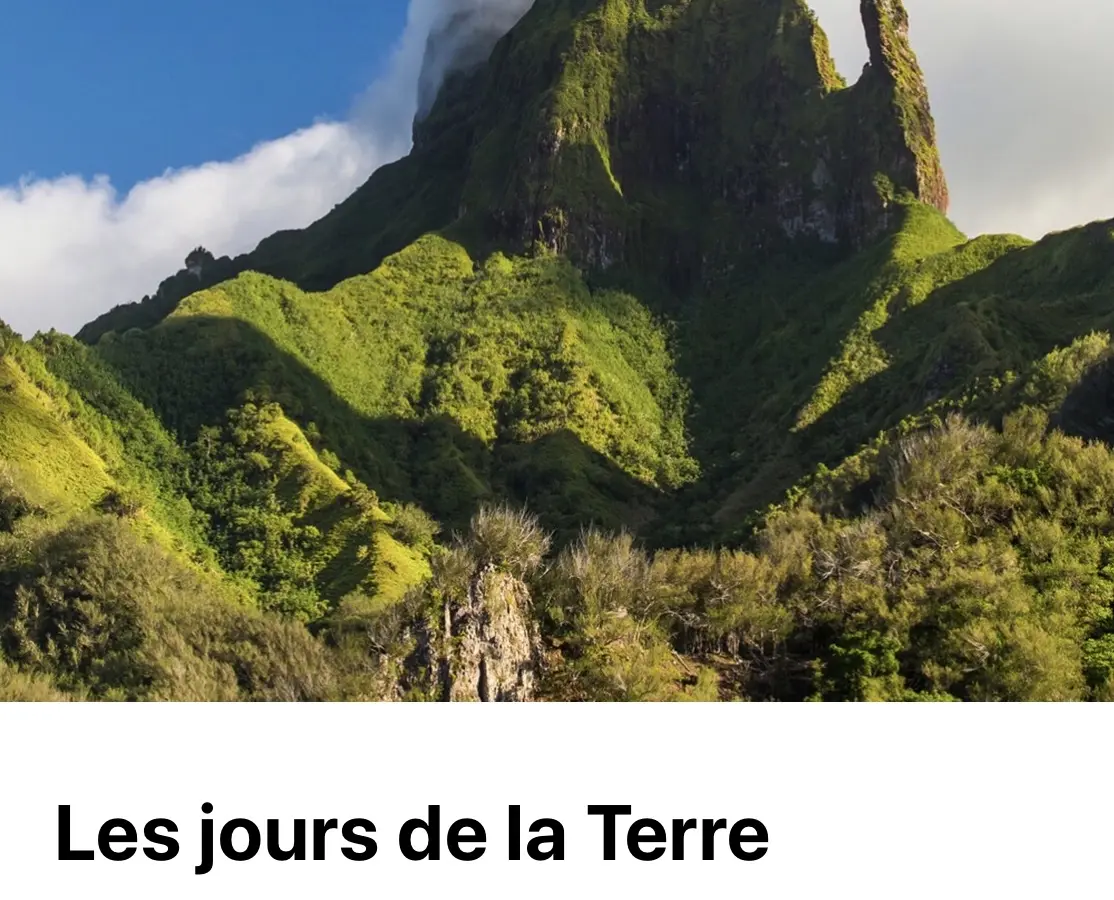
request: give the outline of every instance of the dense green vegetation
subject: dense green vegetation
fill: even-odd
[[[1114,224],[1098,223],[1032,243],[1013,236],[963,237],[941,212],[947,198],[918,65],[903,35],[901,3],[863,4],[873,66],[853,87],[839,78],[816,20],[798,0],[540,0],[483,67],[453,76],[416,132],[416,149],[307,231],[277,234],[246,258],[219,261],[201,250],[150,299],[112,312],[73,338],[51,332],[25,341],[0,324],[0,699],[422,699],[512,697],[563,700],[1064,700],[1114,697]]]
[[[370,274],[318,296],[255,274],[193,296],[157,327],[84,345],[54,333],[26,343],[4,332],[4,468],[0,476],[0,595],[6,696],[118,698],[333,698],[430,696],[432,689],[397,692],[415,650],[413,623],[435,618],[445,599],[467,595],[470,574],[491,566],[526,584],[543,650],[538,694],[555,699],[1059,699],[1107,696],[1114,676],[1114,462],[1108,406],[1109,338],[1110,280],[1102,251],[1113,240],[1109,226],[1095,226],[1032,245],[1007,237],[966,242],[931,209],[911,206],[903,230],[843,266],[769,277],[753,289],[745,339],[717,296],[669,330],[628,292],[587,287],[573,267],[550,255],[473,263],[457,244],[428,238]],[[503,496],[529,504],[527,515],[477,509]],[[807,303],[833,305],[825,330],[799,315]],[[809,351],[833,347],[822,369]],[[760,292],[790,286],[763,306]],[[762,501],[743,504],[761,480]],[[673,367],[690,372],[691,395]]]
[[[349,279],[325,294],[308,294],[290,284],[251,272],[186,300],[165,320],[150,330],[107,335],[95,348],[129,388],[178,434],[191,439],[245,399],[276,403],[376,492],[394,499],[418,500],[451,528],[463,526],[479,501],[520,491],[538,501],[538,482],[558,482],[539,504],[553,526],[573,530],[588,517],[612,527],[637,517],[649,489],[677,487],[697,474],[684,433],[685,387],[674,371],[668,336],[654,316],[628,292],[589,288],[571,264],[550,256],[510,259],[497,252],[478,268],[459,245],[429,236],[392,257],[370,275]]]

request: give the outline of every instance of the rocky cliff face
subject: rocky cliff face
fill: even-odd
[[[536,626],[529,614],[530,596],[525,583],[488,565],[470,579],[466,595],[460,598],[445,598],[434,620],[420,625],[417,636],[417,647],[407,671],[405,688],[420,684],[431,699],[456,702],[482,702],[529,701],[534,699],[535,681],[540,655],[540,642]]]
[[[947,196],[925,84],[908,37],[908,16],[900,0],[862,0],[862,16],[872,59],[857,84],[847,88],[836,72],[825,35],[804,0],[690,0],[669,4],[630,0],[538,0],[531,14],[499,45],[486,71],[466,95],[443,98],[446,104],[474,103],[472,148],[460,211],[489,234],[525,245],[539,242],[590,267],[607,268],[622,262],[643,269],[664,264],[673,283],[711,274],[731,260],[801,241],[856,249],[890,228],[892,199],[903,192],[945,211]]]

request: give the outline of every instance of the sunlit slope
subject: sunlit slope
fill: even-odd
[[[56,401],[36,385],[20,360],[9,354],[0,360],[0,457],[6,465],[19,471],[37,496],[46,497],[68,509],[87,508],[102,497],[113,483],[103,460],[65,424],[65,414]]]
[[[370,274],[351,279],[322,294],[308,294],[291,284],[252,272],[188,298],[158,327],[103,337],[95,349],[174,432],[189,437],[247,398],[276,402],[369,485],[390,499],[418,499],[449,523],[467,519],[479,501],[504,494],[533,502],[550,492],[553,524],[571,526],[594,518],[607,525],[637,520],[645,496],[689,481],[697,474],[685,436],[686,391],[675,372],[667,333],[645,305],[627,292],[591,288],[570,263],[549,255],[509,258],[497,253],[478,266],[460,245],[430,235],[390,258]]]
[[[53,528],[83,517],[114,516],[142,537],[155,540],[184,563],[226,581],[230,595],[306,618],[318,616],[354,592],[377,602],[392,602],[428,575],[429,536],[416,540],[393,526],[397,507],[385,506],[353,476],[346,481],[320,457],[299,427],[276,406],[233,408],[196,441],[180,441],[120,383],[115,373],[91,349],[60,335],[41,336],[29,345],[9,335],[0,358],[0,461],[6,483],[43,528]]]

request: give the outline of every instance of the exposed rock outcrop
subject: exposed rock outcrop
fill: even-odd
[[[888,142],[898,158],[880,159],[882,166],[899,173],[899,183],[910,188],[918,198],[946,213],[949,205],[949,193],[937,146],[935,124],[931,111],[927,86],[909,38],[909,16],[901,0],[861,0],[862,17],[871,58],[863,77],[876,79],[882,86],[883,98],[892,104],[892,116],[880,109],[877,123],[880,128],[898,128]]]
[[[530,701],[534,699],[535,683],[540,656],[540,642],[536,627],[530,615],[530,593],[523,582],[509,574],[487,565],[470,579],[466,595],[461,598],[445,598],[436,616],[418,627],[416,650],[406,670],[407,687],[422,685],[425,693],[432,699],[455,702],[477,702]]]

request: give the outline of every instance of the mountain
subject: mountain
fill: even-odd
[[[1105,699],[1114,683],[1114,458],[1109,447],[1114,223],[1096,223],[1033,243],[1016,236],[964,237],[946,218],[948,199],[928,96],[900,0],[861,0],[870,62],[852,85],[837,73],[823,32],[804,0],[536,0],[457,20],[431,34],[413,150],[308,229],[272,235],[250,255],[218,259],[199,247],[155,295],[105,314],[77,335],[0,338],[0,696],[181,699]]]
[[[662,277],[681,295],[699,289],[746,261],[762,263],[775,254],[860,247],[894,227],[895,200],[904,194],[946,211],[948,199],[923,78],[908,41],[904,8],[868,2],[863,10],[872,61],[854,87],[844,87],[816,18],[803,2],[693,2],[664,6],[652,14],[643,2],[537,3],[497,47],[486,66],[457,68],[484,47],[485,23],[449,22],[480,42],[430,51],[450,75],[431,111],[416,123],[414,149],[406,159],[378,171],[355,195],[307,231],[276,234],[240,260],[209,261],[201,281],[214,283],[251,269],[296,282],[307,290],[326,290],[345,278],[365,273],[424,233],[448,229],[477,257],[497,248],[525,252],[540,244],[592,269],[628,268]],[[159,320],[198,283],[183,274],[150,302],[103,317],[80,333],[83,340]]]

